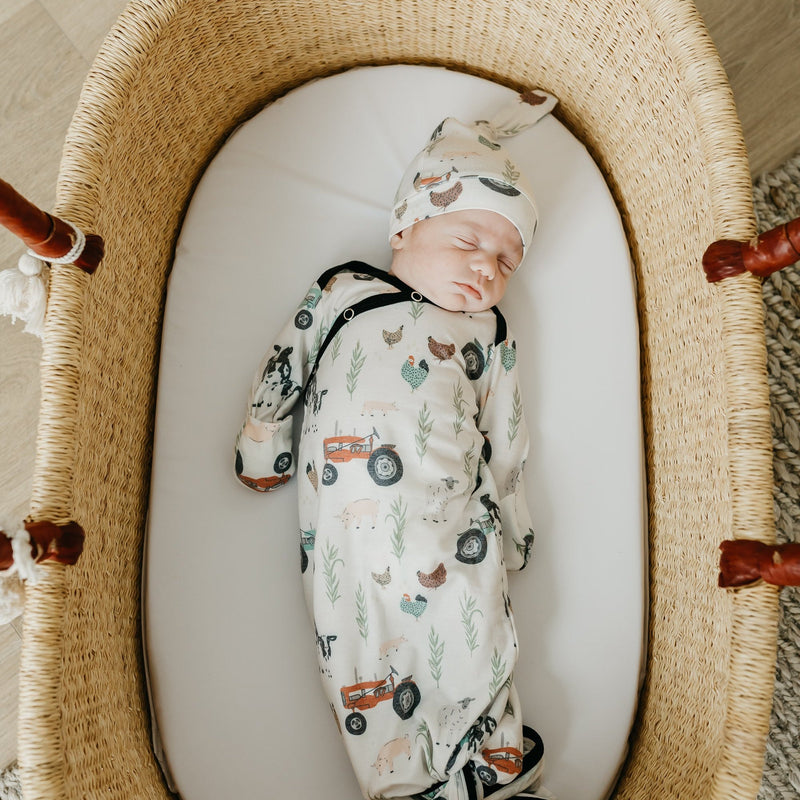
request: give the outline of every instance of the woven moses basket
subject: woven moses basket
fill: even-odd
[[[681,0],[508,0],[476,4],[467,0],[133,0],[107,39],[86,82],[67,140],[58,185],[57,213],[106,239],[103,266],[91,278],[73,266],[53,268],[44,342],[38,454],[31,512],[34,520],[79,521],[86,533],[85,552],[76,566],[47,563],[42,581],[28,589],[20,687],[19,759],[26,798],[158,798],[170,796],[151,751],[140,632],[140,573],[147,506],[159,343],[166,282],[182,217],[203,169],[235,126],[293,87],[355,66],[400,63],[442,65],[514,87],[539,86],[560,98],[559,117],[588,148],[606,177],[621,212],[637,274],[649,515],[649,646],[646,676],[629,754],[615,798],[754,798],[759,787],[771,700],[776,641],[778,588],[762,583],[733,593],[717,587],[719,542],[733,537],[773,542],[770,423],[759,281],[747,273],[709,286],[699,265],[705,248],[717,238],[748,240],[755,232],[748,165],[732,97],[716,52],[692,3]]]

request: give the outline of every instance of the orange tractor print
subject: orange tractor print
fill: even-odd
[[[395,683],[396,670],[391,666],[389,675],[382,680],[360,682],[350,686],[344,686],[340,689],[343,706],[352,713],[345,719],[345,726],[348,732],[354,735],[359,735],[365,732],[367,725],[366,719],[362,712],[373,708],[383,701],[391,700],[394,711],[403,720],[408,719],[419,704],[421,697],[416,683],[408,676]]]
[[[494,785],[498,779],[495,770],[511,775],[517,775],[522,771],[523,761],[523,753],[517,749],[512,747],[503,747],[499,748],[482,750],[482,756],[493,769],[482,765],[477,768],[478,776],[485,785]]]
[[[335,465],[359,459],[367,460],[367,472],[378,486],[389,486],[399,481],[403,473],[402,461],[393,444],[376,445],[375,440],[381,438],[374,427],[372,433],[362,437],[352,436],[336,436],[323,439],[325,461],[321,478],[323,485],[330,486],[338,479],[338,470]]]
[[[286,452],[279,454],[273,465],[273,470],[276,474],[267,477],[253,478],[242,474],[243,470],[243,463],[241,454],[237,449],[236,456],[235,470],[239,480],[247,487],[256,491],[267,492],[288,482],[291,476],[287,473],[292,464],[292,456],[291,452]]]

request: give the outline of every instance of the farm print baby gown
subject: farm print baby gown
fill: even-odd
[[[467,797],[464,767],[488,786],[506,784],[520,773],[522,758],[522,717],[512,673],[518,656],[515,626],[508,595],[506,569],[521,569],[528,559],[534,537],[520,477],[529,444],[516,368],[516,345],[498,309],[475,313],[445,311],[391,275],[357,261],[321,275],[266,355],[253,382],[248,419],[236,442],[236,473],[253,490],[277,489],[298,471],[301,557],[305,595],[314,623],[323,684],[365,798]],[[292,455],[292,409],[302,399],[306,407],[297,461]]]

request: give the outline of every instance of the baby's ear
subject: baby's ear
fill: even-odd
[[[390,240],[390,245],[393,250],[401,250],[404,245],[403,234],[409,229],[405,229],[397,233],[393,234]]]

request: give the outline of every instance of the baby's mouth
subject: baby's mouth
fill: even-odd
[[[456,285],[461,288],[464,293],[473,298],[478,300],[482,300],[482,294],[480,291],[470,284],[456,282]]]

